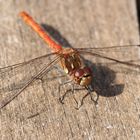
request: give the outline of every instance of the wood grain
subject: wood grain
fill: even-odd
[[[0,136],[2,140],[21,139],[47,140],[64,139],[74,139],[78,140],[85,139],[111,139],[119,139],[123,140],[130,139],[140,139],[140,90],[139,86],[140,82],[140,70],[132,67],[122,65],[91,56],[87,56],[89,59],[92,66],[96,68],[95,73],[95,88],[100,96],[96,107],[89,97],[85,99],[84,104],[79,110],[74,109],[75,103],[72,96],[67,97],[64,105],[60,104],[58,100],[59,96],[58,88],[60,83],[65,79],[60,73],[57,67],[47,74],[42,81],[40,79],[31,85],[20,95],[0,111]],[[28,12],[33,17],[60,43],[65,46],[79,48],[86,48],[93,47],[100,48],[105,47],[103,54],[124,61],[135,60],[135,63],[139,63],[140,56],[139,48],[134,47],[117,47],[109,48],[109,46],[115,46],[133,44],[140,44],[139,36],[135,0],[119,0],[115,1],[109,0],[76,0],[63,0],[59,1],[51,0],[32,1],[30,0],[26,1],[10,0],[4,1],[0,0],[0,5],[0,61],[0,67],[2,67],[29,60],[31,59],[51,52],[46,44],[28,27],[24,24],[18,16],[18,13],[23,10]],[[45,63],[40,59],[35,65],[24,66],[20,69],[9,71],[5,74],[1,74],[0,87],[0,100],[4,99],[5,96],[9,96],[21,88],[28,79],[38,71],[39,67],[36,67],[39,65],[40,67],[46,63],[50,62],[52,58],[48,57],[45,61]],[[78,102],[87,91],[75,91]],[[70,86],[66,85],[61,91],[62,95]],[[26,119],[30,116],[39,113],[39,114],[30,119]],[[105,66],[100,64],[100,62],[107,64]],[[93,64],[97,61],[98,65]],[[116,84],[112,84],[115,82],[119,82]]]

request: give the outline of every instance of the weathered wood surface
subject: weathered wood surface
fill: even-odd
[[[95,66],[100,71],[96,73],[102,82],[96,81],[98,86],[102,91],[98,91],[100,95],[98,106],[95,106],[89,97],[85,99],[84,104],[78,111],[74,107],[75,103],[73,100],[72,96],[66,98],[64,106],[58,102],[59,95],[58,90],[58,86],[62,80],[61,78],[50,80],[47,79],[57,76],[55,75],[60,73],[53,70],[48,77],[46,76],[46,80],[35,82],[20,95],[4,108],[0,112],[0,140],[22,139],[46,140],[65,139],[99,139],[97,140],[106,139],[119,139],[123,140],[130,139],[140,139],[140,75],[134,69],[114,63],[109,63],[107,67]],[[129,44],[138,44],[139,42],[138,26],[136,14],[136,6],[134,0],[119,0],[115,1],[111,0],[66,0],[53,0],[29,1],[8,0],[4,1],[0,0],[0,67],[7,66],[37,57],[50,52],[46,44],[25,25],[21,23],[21,19],[18,17],[18,13],[23,10],[29,12],[40,24],[44,24],[47,26],[47,30],[51,31],[54,30],[53,35],[56,34],[55,38],[64,45],[75,47],[81,47],[85,48],[94,47],[98,48],[107,46]],[[6,87],[1,92],[0,97],[1,101],[3,96],[16,92],[24,83],[23,81],[29,78],[28,76],[35,73],[32,69],[32,64],[29,68],[23,67],[22,72],[13,70],[12,74],[5,75],[1,76],[0,88]],[[139,50],[134,47],[128,47],[125,51],[121,48],[115,49],[106,49],[105,55],[118,59],[127,60],[140,60]],[[76,91],[76,99],[79,101],[85,93],[87,91]],[[115,74],[114,70],[118,71],[115,81],[120,83],[117,86],[112,84],[115,78]],[[88,57],[91,62],[95,60],[104,62],[105,60],[94,59],[92,55]],[[26,119],[30,116],[38,112],[42,112],[40,114],[30,119]],[[62,92],[67,89],[68,86],[64,86]],[[49,57],[45,63],[51,62],[50,61]],[[14,82],[11,86],[10,81]],[[18,76],[14,79],[14,75]]]

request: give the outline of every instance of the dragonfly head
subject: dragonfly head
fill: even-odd
[[[77,69],[74,74],[74,78],[75,82],[82,86],[87,86],[91,84],[92,78],[92,73],[90,68],[88,67],[83,67],[85,68]]]

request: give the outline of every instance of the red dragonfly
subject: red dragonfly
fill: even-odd
[[[85,98],[89,95],[91,95],[91,93],[94,90],[92,86],[92,81],[94,78],[94,76],[90,67],[88,66],[87,66],[82,57],[81,54],[87,54],[106,59],[122,64],[134,67],[140,69],[140,65],[124,61],[117,60],[103,55],[101,54],[96,53],[96,51],[92,52],[92,49],[88,49],[80,48],[76,49],[72,48],[65,48],[60,45],[54,41],[53,40],[39,25],[39,24],[34,21],[32,17],[31,17],[24,11],[20,13],[20,15],[25,22],[37,33],[38,33],[41,38],[47,43],[49,47],[53,49],[54,52],[50,54],[45,55],[38,58],[33,59],[26,62],[21,63],[6,67],[0,69],[1,70],[3,70],[4,71],[0,73],[3,74],[4,74],[6,69],[14,69],[20,67],[18,66],[26,65],[39,59],[46,58],[49,56],[53,55],[57,55],[56,56],[54,59],[54,60],[47,64],[36,74],[29,80],[28,80],[20,90],[9,97],[4,99],[5,100],[0,101],[0,109],[1,109],[8,104],[15,98],[23,91],[32,83],[37,79],[41,78],[42,76],[48,72],[48,68],[49,69],[55,64],[59,62],[60,62],[62,68],[65,72],[70,77],[70,81],[72,81],[77,84],[87,89],[87,94],[84,96],[83,97],[81,102],[79,106],[78,104],[77,110],[78,109],[82,106],[84,99]],[[67,92],[63,95],[63,96],[59,98],[60,102],[63,103],[65,97]],[[91,98],[96,104],[96,101],[91,97]],[[133,46],[131,45],[126,45],[129,46]]]

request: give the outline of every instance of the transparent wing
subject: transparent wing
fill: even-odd
[[[6,67],[0,69],[0,97],[1,95],[0,102],[0,108],[2,108],[10,102],[17,96],[25,89],[36,80],[41,77],[48,72],[53,65],[59,61],[59,56],[56,56],[49,64],[48,57],[49,56],[50,56],[54,54],[55,53],[51,54],[50,54],[42,56],[38,58],[33,59],[29,61],[21,63]]]
[[[115,64],[118,65],[116,64],[121,64],[126,66],[127,65],[130,69],[130,67],[135,70],[136,69],[140,69],[140,62],[139,64],[140,56],[140,47],[138,46],[132,46],[126,45],[128,46],[122,46],[124,47],[118,46],[119,47],[115,46],[103,48],[78,48],[78,51],[88,56],[88,55],[90,56],[90,60],[92,59],[93,62],[96,63],[105,65],[106,64],[110,65],[111,68],[111,65]],[[86,58],[88,59],[87,56]]]
[[[0,69],[0,80],[1,84],[0,88],[0,92],[3,92],[15,90],[21,88],[25,82],[38,72],[40,68],[41,69],[48,61],[48,57],[51,56],[55,55],[55,53],[51,53],[51,54],[44,55],[40,57],[32,59],[28,61],[21,63],[16,64],[9,66],[1,68]]]
[[[47,58],[47,60],[49,56],[52,56],[56,54],[57,53],[49,53],[51,54],[47,54],[36,58],[34,58],[30,60],[15,64],[0,68],[0,74],[5,73],[14,69],[14,70],[20,67],[20,68],[25,67],[27,67],[27,65],[33,64],[33,65],[37,63],[37,61],[42,61],[43,60],[44,62],[44,58]]]

